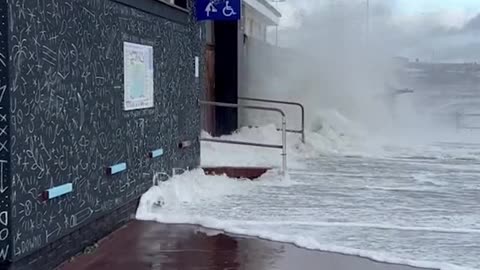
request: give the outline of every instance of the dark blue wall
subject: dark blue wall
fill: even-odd
[[[0,120],[0,145],[10,140],[10,146],[4,152],[0,151],[2,165],[6,161],[11,175],[4,172],[2,180],[9,184],[8,195],[0,194],[0,200],[9,200],[10,206],[0,205],[0,212],[10,210],[9,220],[4,225],[0,217],[0,230],[10,228],[8,239],[0,243],[0,250],[4,254],[8,244],[9,260],[17,260],[35,251],[92,221],[137,198],[151,186],[154,172],[169,172],[174,168],[198,167],[200,148],[198,138],[200,128],[198,98],[204,82],[195,77],[194,56],[202,57],[201,30],[189,14],[153,0],[136,0],[129,3],[147,3],[148,13],[133,7],[125,0],[8,0],[8,19],[2,16],[2,22],[8,22],[8,32],[1,28],[1,38],[8,36],[9,71],[0,64],[0,75],[9,74],[8,82],[2,78],[0,87],[10,83],[4,96],[0,114],[9,108],[10,133],[2,134],[1,128],[5,126]],[[123,66],[123,41],[151,45],[154,49],[154,66],[155,108],[125,112],[123,108],[124,97]],[[74,190],[68,195],[45,202],[41,195],[46,189],[72,182]],[[105,167],[123,162],[127,163],[128,171],[112,176],[106,176]],[[148,151],[163,148],[166,155],[152,160],[147,158]],[[178,142],[192,139],[192,146],[185,149],[178,149]],[[4,2],[0,7],[1,15],[6,15]]]
[[[10,177],[10,152],[8,147],[10,138],[9,133],[9,113],[10,103],[8,87],[8,30],[6,20],[7,7],[6,0],[0,0],[0,18],[2,23],[0,25],[0,145],[3,145],[0,148],[0,262],[6,260],[9,254],[11,247],[10,241],[11,237],[10,228],[10,202],[11,198]]]

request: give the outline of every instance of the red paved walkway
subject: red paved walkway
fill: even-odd
[[[187,225],[168,225],[149,222],[133,221],[101,242],[99,247],[91,254],[81,256],[59,268],[63,270],[185,270],[294,270],[382,270],[413,270],[414,268],[397,265],[392,265],[374,262],[370,260],[351,256],[307,250],[296,247],[292,245],[266,241],[254,238],[248,238],[232,236],[222,234],[209,236],[205,233],[206,229]]]

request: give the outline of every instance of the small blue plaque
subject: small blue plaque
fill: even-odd
[[[127,164],[125,163],[121,163],[114,165],[107,168],[107,174],[110,175],[114,175],[124,171],[127,170]]]
[[[154,150],[150,152],[150,158],[157,158],[161,156],[163,156],[164,152],[164,150],[162,149],[156,149],[158,150]]]
[[[59,197],[72,192],[73,190],[73,185],[72,183],[68,183],[66,184],[52,188],[47,190],[45,196],[48,200]]]

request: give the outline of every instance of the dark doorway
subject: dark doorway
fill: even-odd
[[[229,103],[237,103],[238,93],[238,23],[226,21],[224,22],[214,22],[215,46],[215,101]],[[215,130],[214,135],[218,136],[230,134],[237,129],[238,114],[237,109],[227,108],[221,108],[217,107],[215,110]]]

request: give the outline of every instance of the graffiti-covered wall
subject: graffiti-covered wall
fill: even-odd
[[[8,8],[5,0],[0,0],[0,18],[2,22],[0,25],[0,145],[3,145],[0,148],[0,262],[1,262],[7,259],[12,246],[10,242],[11,237],[10,226],[10,204],[11,196],[9,168],[10,164],[9,139],[10,141],[9,130],[9,120],[8,118],[10,105],[9,107],[8,74],[8,30],[6,22],[7,17],[6,15]]]
[[[6,51],[10,60],[0,57],[1,97],[0,117],[9,112],[7,119],[0,118],[1,194],[0,199],[0,260],[8,257],[12,260],[17,260],[70,233],[85,224],[137,198],[151,186],[153,173],[160,171],[170,172],[172,168],[195,167],[199,165],[199,107],[197,101],[203,80],[195,77],[195,56],[201,56],[202,48],[200,29],[187,11],[179,10],[171,12],[172,7],[153,0],[136,0],[161,12],[146,11],[123,4],[124,0],[1,0],[0,9],[2,22],[9,27],[0,26],[0,56]],[[192,140],[191,148],[179,148],[179,141]],[[124,42],[132,43],[140,49],[128,51]],[[179,14],[174,20],[161,14]],[[8,48],[4,48],[3,37],[8,37]],[[137,89],[152,89],[153,93]],[[3,205],[5,199],[11,206]]]

